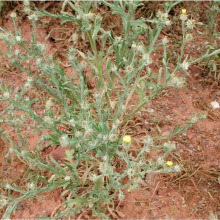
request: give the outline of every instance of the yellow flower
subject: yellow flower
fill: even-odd
[[[182,14],[186,14],[186,9],[182,9]]]
[[[127,189],[127,193],[128,191],[130,194],[131,190],[132,189]]]
[[[126,143],[130,143],[131,141],[131,136],[130,135],[126,135],[123,137],[123,141]]]
[[[167,161],[166,164],[168,166],[172,166],[173,164],[173,162],[171,161]]]

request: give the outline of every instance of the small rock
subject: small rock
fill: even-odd
[[[146,190],[142,190],[142,194],[146,194]]]
[[[172,120],[171,116],[170,115],[166,115],[168,116],[165,116],[168,121]]]
[[[18,204],[16,207],[17,210],[23,210],[24,209],[22,205]]]
[[[154,110],[151,108],[149,108],[145,110],[149,113],[154,113]]]
[[[220,108],[220,106],[218,102],[214,101],[210,103],[213,109],[217,109]]]
[[[194,147],[191,143],[189,146],[190,148],[194,148]]]
[[[21,91],[21,87],[19,86],[17,86],[14,90],[15,93],[17,93]]]

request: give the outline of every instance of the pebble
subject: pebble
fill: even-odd
[[[21,87],[19,86],[17,86],[14,90],[15,93],[17,93],[21,91]]]
[[[142,194],[146,194],[146,190],[142,190]]]
[[[24,209],[22,205],[18,204],[16,207],[17,210],[23,210]]]
[[[170,115],[166,115],[168,116],[165,116],[168,121],[173,120]]]
[[[212,108],[215,109],[216,109],[220,108],[220,106],[218,102],[214,101],[210,103]]]
[[[145,110],[150,113],[154,113],[154,110],[152,108],[149,108]]]
[[[190,148],[194,148],[194,147],[191,143],[189,146]]]

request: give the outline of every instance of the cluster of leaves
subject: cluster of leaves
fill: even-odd
[[[220,7],[219,9],[220,3],[218,2],[210,2],[209,8],[205,11],[206,16],[205,17],[206,19],[204,23],[200,23],[201,26],[204,30],[204,32],[200,31],[197,32],[204,37],[208,42],[209,43],[205,46],[208,48],[212,51],[214,51],[219,48],[220,36],[219,28],[220,16]],[[208,58],[203,61],[202,66],[208,69],[208,75],[213,77],[215,80],[220,81],[220,58],[219,54],[216,54]]]

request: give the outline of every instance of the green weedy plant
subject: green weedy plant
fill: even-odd
[[[220,11],[220,2],[210,2],[209,8],[205,11],[206,17],[206,22],[204,23],[199,23],[201,27],[203,27],[205,31],[205,33],[198,31],[199,34],[205,37],[208,42],[208,43],[207,47],[212,51],[213,51],[219,48],[220,32],[218,32],[218,25],[220,21],[219,15]],[[218,65],[219,66],[220,65],[219,60],[220,62],[220,55],[216,54],[204,60],[203,65],[205,67],[209,69],[209,75],[213,76],[215,80],[220,81],[220,73]]]
[[[103,30],[101,17],[92,13],[94,2],[70,2],[64,1],[61,14],[51,14],[45,11],[31,10],[29,3],[25,1],[25,11],[29,14],[28,18],[32,21],[33,28],[32,41],[25,40],[16,24],[16,13],[11,14],[14,24],[15,33],[13,34],[7,30],[2,28],[0,38],[5,41],[9,53],[1,53],[10,60],[11,64],[27,74],[27,80],[20,92],[14,94],[11,87],[6,85],[0,87],[2,101],[8,102],[8,107],[1,113],[1,122],[11,124],[17,132],[22,144],[21,148],[15,142],[9,153],[15,153],[20,160],[25,163],[33,170],[49,171],[51,177],[44,176],[43,172],[39,172],[28,181],[26,190],[22,189],[15,185],[6,184],[7,194],[1,196],[1,207],[7,206],[3,218],[9,218],[12,211],[15,212],[16,205],[24,199],[39,198],[40,194],[56,188],[63,188],[63,194],[67,199],[54,212],[51,217],[71,217],[91,211],[93,215],[105,218],[116,215],[114,200],[123,201],[124,197],[123,189],[127,188],[130,190],[138,188],[140,183],[146,184],[143,180],[146,174],[168,172],[180,172],[180,165],[173,165],[172,161],[166,161],[166,157],[175,147],[175,143],[167,142],[156,146],[155,140],[167,140],[172,136],[185,131],[204,118],[204,114],[195,115],[181,127],[179,124],[168,136],[146,137],[145,143],[141,149],[132,149],[131,138],[125,131],[128,122],[148,103],[164,89],[170,86],[180,87],[185,84],[185,79],[175,75],[180,71],[187,71],[191,64],[218,53],[220,50],[205,54],[196,60],[184,56],[184,46],[190,38],[186,38],[189,29],[188,18],[181,17],[183,24],[183,40],[180,54],[177,60],[175,69],[171,71],[168,67],[167,53],[169,49],[167,45],[169,39],[165,38],[160,42],[158,39],[164,27],[171,24],[168,13],[178,2],[171,2],[163,4],[165,12],[159,11],[154,19],[134,19],[134,13],[141,3],[136,1],[120,2],[98,2],[108,6],[114,14],[118,14],[122,17],[123,35],[119,37],[113,37],[109,31]],[[36,21],[43,16],[49,16],[59,19],[63,22],[75,22],[79,27],[77,32],[73,36],[73,40],[77,40],[79,33],[85,39],[89,39],[91,49],[84,53],[74,48],[70,48],[67,57],[77,74],[68,78],[63,67],[50,56],[45,55],[46,46],[37,42],[37,34]],[[46,134],[41,136],[41,143],[31,152],[20,129],[27,124],[27,119],[32,121],[34,132],[41,130],[49,130]],[[45,111],[40,115],[33,110],[33,105],[38,100],[28,98],[29,90],[36,85],[46,91],[53,98],[46,101]],[[46,146],[61,146],[66,149],[66,161],[58,163],[51,155],[49,159],[42,158],[42,146],[46,141]],[[152,62],[151,56],[159,47],[163,47],[163,64],[158,73],[154,73],[149,66]],[[91,69],[96,85],[94,90],[89,89],[85,75],[85,70],[88,66]],[[161,153],[157,160],[149,159],[151,149],[157,150]],[[137,42],[137,35],[146,35],[146,42]],[[138,101],[131,107],[130,102],[134,94],[138,95]],[[75,14],[64,12],[68,4]],[[118,170],[115,164],[116,161],[123,166],[123,170]],[[0,131],[9,143],[10,141],[5,131]],[[18,118],[15,113],[19,110],[23,112],[22,116]],[[13,197],[12,192],[19,192],[20,197]],[[34,63],[38,66],[35,72],[31,68]],[[55,114],[53,106],[59,109]],[[28,68],[23,64],[28,61]],[[97,45],[97,39],[102,44]],[[122,183],[127,179],[126,185]]]

